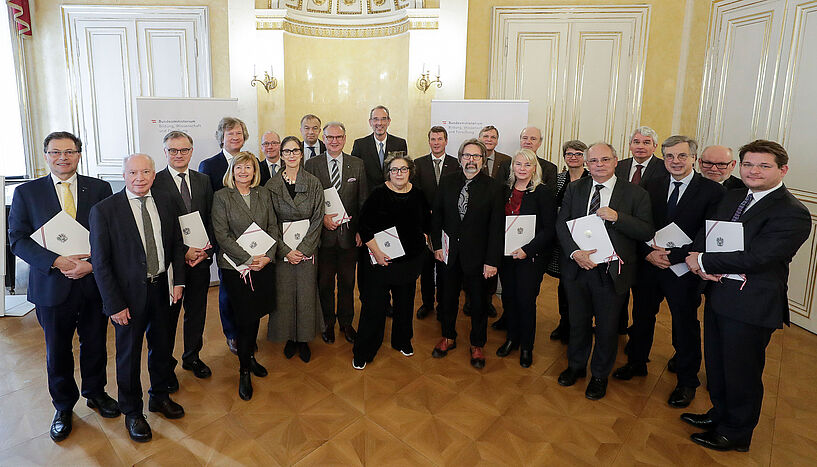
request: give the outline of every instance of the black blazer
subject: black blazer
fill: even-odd
[[[420,189],[423,193],[427,201],[429,206],[432,206],[438,187],[435,175],[433,162],[431,153],[414,159],[415,169],[413,176],[413,181]],[[446,154],[443,159],[441,170],[441,181],[444,176],[449,174],[462,171],[457,158]]]
[[[807,239],[811,231],[811,217],[807,208],[789,192],[784,185],[755,203],[740,218],[744,231],[744,251],[724,253],[703,253],[702,262],[706,274],[740,273],[746,275],[746,282],[724,278],[719,282],[707,281],[707,300],[714,312],[741,322],[768,328],[781,328],[783,323],[789,324],[788,286],[789,264],[800,247]],[[713,219],[729,221],[748,193],[748,189],[728,191],[716,209]],[[696,238],[694,251],[705,252],[705,233],[703,228]]]
[[[144,313],[146,305],[147,268],[145,250],[124,188],[123,190],[96,204],[90,212],[90,238],[94,275],[103,301],[103,311],[107,316],[111,316],[127,308],[133,313]],[[174,274],[174,285],[183,285],[185,281],[184,255],[186,251],[177,219],[179,213],[173,200],[162,190],[151,190],[160,219],[165,263],[166,270],[172,263]]]
[[[264,186],[269,179],[271,178],[270,173],[269,164],[265,157],[263,160],[259,161],[260,179],[259,185]],[[278,162],[278,166],[276,174],[282,170],[284,166],[283,160],[279,158]]]
[[[319,146],[319,150],[315,156],[316,157],[322,154],[326,151],[326,148],[325,144],[322,140],[318,139],[317,144]],[[306,142],[304,140],[303,142],[304,150],[303,161],[305,161],[311,159],[311,157],[309,157],[309,148]]]
[[[542,171],[542,180],[543,184],[547,187],[554,193],[557,191],[557,176],[558,170],[556,165],[551,162],[546,160],[542,158],[537,157],[540,167]]]
[[[189,179],[188,183],[191,193],[192,208],[190,212],[198,211],[201,217],[211,245],[216,245],[211,219],[211,213],[213,201],[213,193],[210,180],[207,176],[189,168]],[[166,168],[156,174],[152,190],[158,190],[165,191],[170,198],[174,200],[178,212],[184,214],[188,212],[178,189],[169,168]],[[208,269],[212,261],[213,247],[205,251],[208,257],[197,265],[196,268]]]
[[[449,236],[449,265],[459,260],[465,273],[481,274],[485,265],[497,267],[502,259],[504,241],[504,217],[502,191],[502,185],[496,180],[481,172],[476,175],[469,184],[469,199],[465,216],[460,220],[458,206],[459,196],[466,179],[461,170],[441,178],[432,209],[432,243],[435,251],[442,248],[442,230]]]
[[[491,176],[496,179],[502,184],[506,183],[510,174],[512,158],[506,154],[495,151],[494,156],[493,166],[491,170]],[[484,173],[488,174],[488,161],[486,157],[482,170]]]
[[[374,139],[374,134],[370,133],[368,136],[356,139],[354,142],[351,155],[358,157],[363,160],[367,179],[367,187],[370,194],[375,187],[385,182],[382,165],[381,167],[379,158],[377,146]],[[401,151],[407,154],[407,144],[405,139],[395,136],[388,133],[385,148],[385,158],[387,158],[390,152],[394,152]]]
[[[359,214],[364,202],[368,195],[365,170],[361,159],[343,153],[343,164],[340,170],[341,184],[338,192],[344,207],[351,218],[349,222],[334,230],[322,229],[321,238],[321,247],[339,246],[341,248],[352,248],[356,246],[355,236],[358,232]],[[331,186],[331,180],[327,160],[328,155],[324,153],[305,162],[305,170],[316,176],[324,190]]]
[[[649,195],[644,189],[629,182],[625,179],[617,179],[608,206],[619,214],[616,223],[605,221],[605,225],[616,253],[621,259],[620,264],[613,263],[608,266],[603,264],[596,266],[606,268],[612,279],[618,294],[624,294],[635,282],[637,253],[637,243],[648,241],[653,238],[655,231],[653,224]],[[570,258],[570,254],[579,249],[567,227],[566,221],[586,216],[591,192],[595,183],[592,177],[586,177],[570,183],[567,188],[557,219],[556,228],[559,241],[563,251],[561,267],[562,279],[574,279],[580,270],[578,264]]]
[[[639,184],[643,188],[647,182],[653,178],[668,175],[663,159],[658,158],[657,156],[653,155],[646,167],[642,172],[641,180]],[[630,180],[629,174],[635,159],[631,157],[619,161],[615,170],[615,175],[619,180],[628,181]]]
[[[673,218],[668,217],[667,209],[670,181],[670,175],[651,179],[645,187],[650,196],[654,224],[656,231],[674,222],[690,239],[694,240],[696,235],[705,224],[705,220],[711,217],[723,197],[726,189],[718,183],[708,179],[699,174],[695,173],[678,204]],[[669,260],[672,265],[683,262],[691,250],[692,244],[670,249]],[[644,243],[639,243],[639,255],[642,260],[652,251],[651,247]],[[649,263],[649,267],[644,271],[649,274],[655,274],[654,266]]]
[[[13,254],[29,264],[28,300],[38,306],[55,306],[61,304],[68,298],[72,285],[79,284],[90,298],[99,296],[92,274],[75,281],[66,277],[57,269],[51,268],[58,255],[42,247],[29,236],[47,222],[62,209],[51,176],[48,175],[20,185],[15,188],[8,220],[8,240]],[[95,178],[77,175],[76,220],[89,230],[89,214],[93,205],[111,195],[112,191],[109,183]]]
[[[730,175],[722,184],[727,190],[736,189],[746,188],[745,184],[740,178]]]
[[[541,183],[533,192],[524,191],[518,215],[536,215],[536,230],[534,238],[527,244],[522,247],[528,258],[543,257],[542,267],[546,266],[545,262],[552,252],[555,239],[556,205],[553,192]],[[507,204],[512,192],[510,187],[504,186],[504,198]]]
[[[213,193],[223,188],[223,179],[228,167],[227,159],[222,150],[219,153],[200,162],[198,169],[199,172],[208,176],[210,180]]]

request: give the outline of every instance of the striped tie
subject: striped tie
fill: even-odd
[[[737,222],[748,205],[752,202],[753,198],[753,194],[749,193],[744,200],[740,203],[731,219],[732,222]]]
[[[600,207],[601,203],[600,194],[600,190],[605,186],[601,184],[595,184],[595,190],[596,190],[591,199],[588,214],[589,215],[595,214]]]
[[[330,176],[331,178],[331,183],[339,192],[340,186],[340,176],[337,159],[333,158],[332,163],[332,167]]]
[[[76,208],[75,201],[71,192],[69,182],[59,182],[60,187],[62,192],[62,198],[65,212],[75,219],[76,217]]]

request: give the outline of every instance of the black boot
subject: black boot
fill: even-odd
[[[251,399],[253,394],[253,390],[251,380],[251,374],[249,369],[244,370],[240,370],[239,389],[238,388],[239,395],[241,399],[247,401]]]

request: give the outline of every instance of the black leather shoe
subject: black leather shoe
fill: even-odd
[[[515,343],[510,340],[506,340],[504,344],[497,349],[496,354],[499,357],[505,357],[509,355],[513,351],[517,350],[519,346],[518,343]]]
[[[197,358],[187,362],[182,362],[182,368],[186,370],[192,371],[195,377],[202,379],[209,378],[212,374],[211,369],[203,362]]]
[[[615,379],[624,380],[629,380],[636,376],[647,376],[647,370],[646,365],[639,365],[628,363],[615,370],[612,375]]]
[[[485,366],[485,359],[482,347],[470,347],[471,356],[470,363],[474,368],[479,369],[483,369]]]
[[[129,415],[125,417],[125,424],[131,439],[137,442],[146,442],[152,440],[152,433],[150,427],[143,414],[137,415]]]
[[[520,366],[524,368],[528,368],[531,366],[532,362],[532,351],[530,350],[524,350],[524,349],[520,351]]]
[[[602,398],[606,395],[606,391],[608,380],[607,378],[591,377],[590,381],[587,387],[585,394],[586,398],[592,400],[598,400]]]
[[[676,355],[672,355],[674,356],[668,361],[667,366],[667,370],[672,373],[676,373],[676,363],[677,365]]]
[[[72,410],[57,410],[54,416],[50,429],[50,436],[53,441],[58,442],[64,440],[69,435],[72,430]]]
[[[311,358],[311,351],[307,342],[298,343],[298,351],[300,359],[305,363],[309,362]]]
[[[253,394],[253,388],[251,382],[251,374],[249,370],[241,370],[240,373],[238,392],[241,399],[247,401],[251,399]]]
[[[326,328],[321,334],[322,339],[326,343],[331,344],[335,342],[335,338],[334,325]]]
[[[487,305],[486,313],[489,318],[493,318],[497,317],[498,314],[496,309],[494,305],[493,304],[489,302]]]
[[[701,414],[689,413],[683,413],[680,417],[682,421],[683,421],[695,427],[700,428],[707,431],[711,431],[715,428],[716,424],[715,422],[708,413]]]
[[[357,334],[354,328],[350,325],[346,326],[341,327],[341,330],[344,334],[346,341],[353,344],[356,338]]]
[[[171,375],[168,384],[167,389],[168,393],[172,394],[178,392],[180,385],[179,387],[179,382],[176,375],[175,376],[175,372],[171,372]]]
[[[674,389],[670,395],[668,401],[669,405],[675,408],[684,408],[688,407],[693,399],[695,398],[696,390],[695,388],[683,387],[678,386]]]
[[[557,381],[559,385],[567,387],[571,386],[575,384],[578,378],[582,378],[586,377],[586,369],[573,369],[569,367],[562,372],[559,376]]]
[[[421,320],[425,318],[430,312],[430,310],[434,308],[432,307],[427,307],[423,305],[417,310],[416,314],[416,318]]]
[[[258,377],[267,377],[268,373],[267,369],[259,363],[258,363],[253,354],[250,358],[250,370],[252,374]]]
[[[229,339],[229,337],[226,341],[229,349],[232,354],[237,355],[237,343],[236,339]]]
[[[506,319],[504,313],[502,317],[501,317],[493,323],[491,324],[491,328],[495,330],[506,330],[507,328]]]
[[[97,409],[102,417],[107,418],[117,418],[121,413],[117,402],[106,393],[103,393],[97,396],[87,398],[87,402],[86,405],[90,408]]]
[[[713,431],[707,431],[709,432],[695,433],[690,436],[691,440],[697,444],[709,449],[720,451],[729,451],[734,450],[740,452],[747,452],[749,449],[749,442],[739,442],[731,440],[724,436]]]
[[[163,399],[159,399],[151,397],[148,406],[150,412],[159,412],[167,418],[170,419],[175,419],[182,418],[185,414],[182,406],[169,398]]]
[[[287,359],[289,359],[293,357],[297,351],[298,349],[297,343],[293,341],[289,340],[288,340],[285,345],[284,350],[284,354]]]

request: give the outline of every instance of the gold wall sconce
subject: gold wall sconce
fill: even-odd
[[[436,79],[432,80],[430,78],[430,71],[425,69],[425,64],[423,64],[423,71],[418,79],[416,83],[416,87],[424,93],[434,84],[436,83],[438,89],[442,87],[442,83],[440,79],[440,68],[438,64],[437,70]]]
[[[254,75],[251,81],[251,86],[255,87],[257,82],[265,89],[267,93],[271,90],[276,88],[278,83],[276,78],[272,74],[273,71],[271,66],[268,73],[265,69],[263,79],[259,80],[256,73],[254,65]]]

